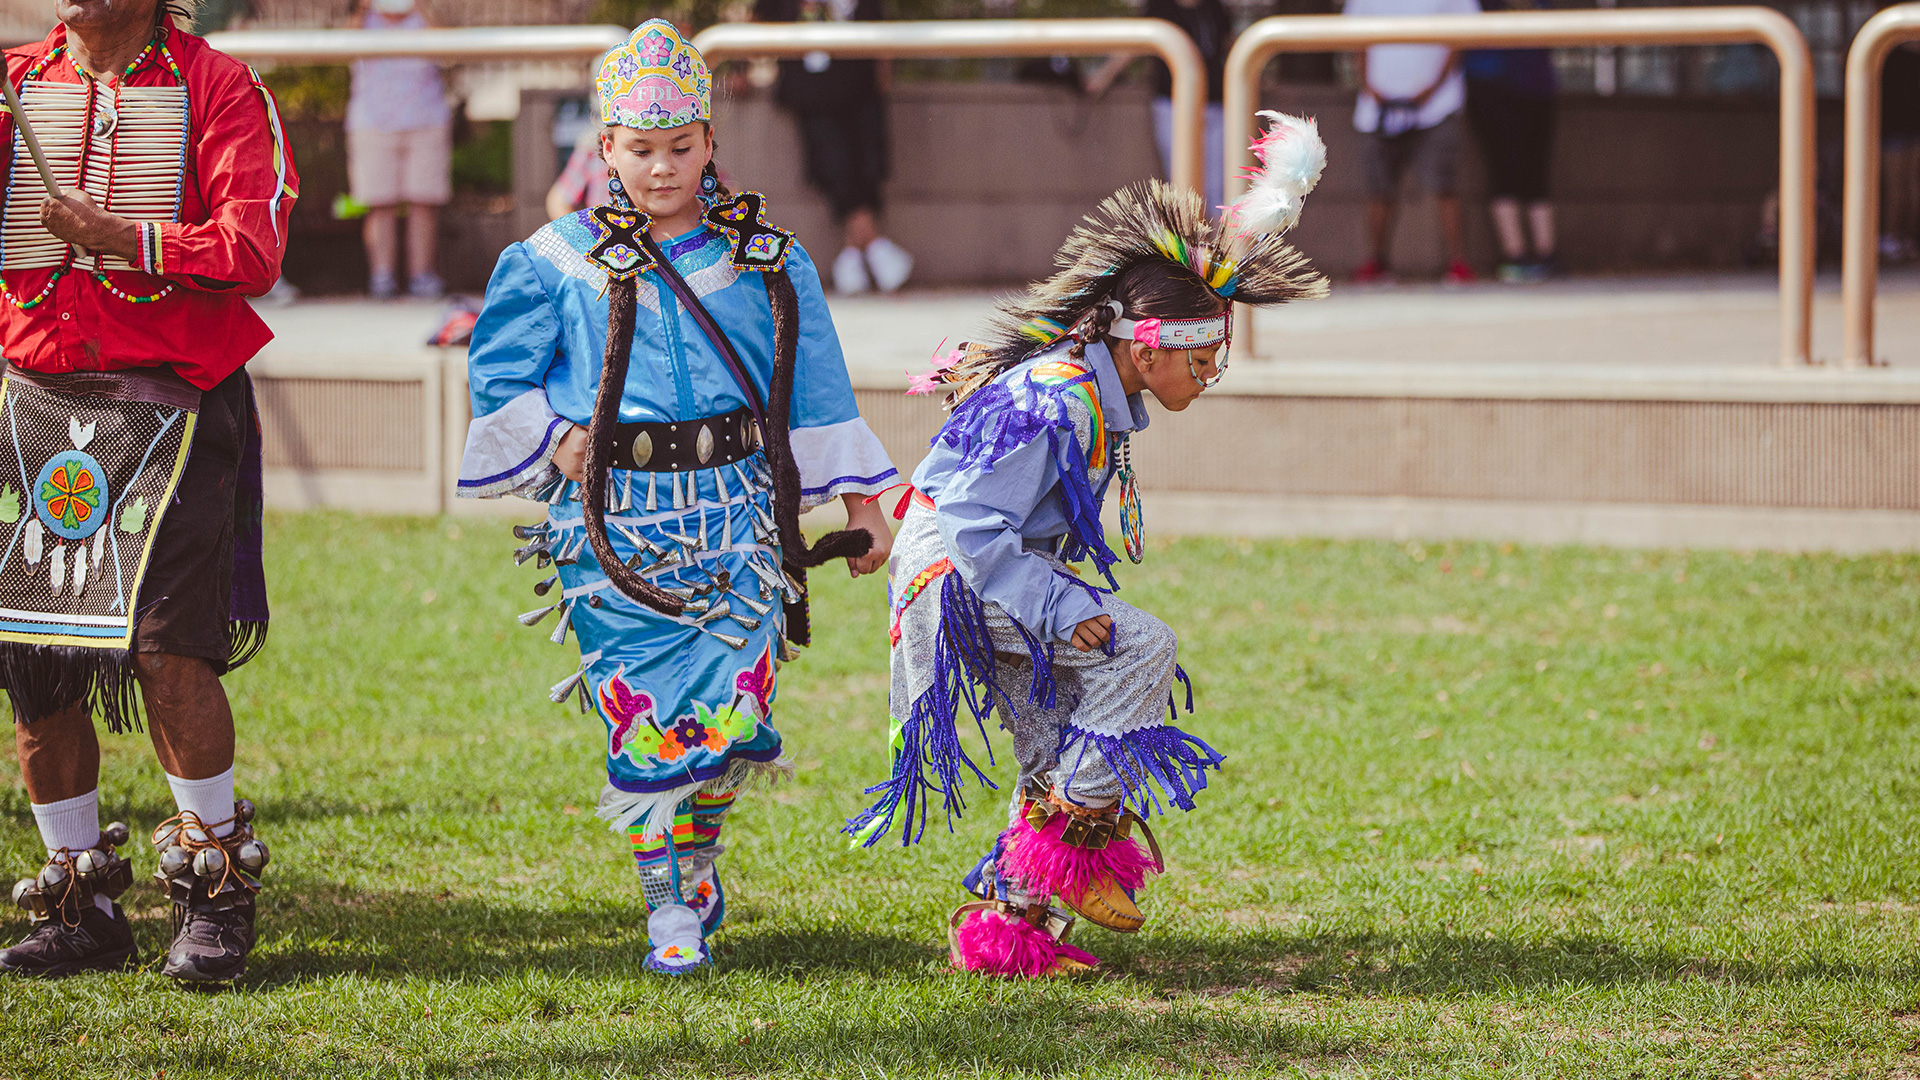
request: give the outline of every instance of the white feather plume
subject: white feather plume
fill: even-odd
[[[1248,190],[1229,207],[1229,218],[1244,233],[1256,235],[1289,230],[1298,222],[1306,196],[1317,185],[1326,164],[1326,149],[1313,119],[1292,116],[1267,109],[1256,114],[1272,122],[1266,132],[1254,141],[1251,148],[1261,165],[1248,173]]]

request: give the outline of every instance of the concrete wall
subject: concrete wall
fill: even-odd
[[[887,187],[887,230],[921,260],[915,276],[919,285],[1000,284],[1044,276],[1058,244],[1077,219],[1123,183],[1160,174],[1144,90],[1123,86],[1095,104],[1056,88],[1000,83],[921,83],[901,86],[892,99],[894,173]],[[1774,105],[1766,100],[1709,101],[1615,97],[1564,99],[1553,175],[1561,214],[1563,262],[1576,271],[1735,266],[1760,223],[1760,206],[1774,184],[1777,149]],[[829,257],[840,241],[823,201],[807,187],[794,122],[763,94],[722,101],[717,116],[723,166],[737,183],[768,194],[776,222],[797,232],[811,251]],[[1329,146],[1330,166],[1295,239],[1329,273],[1347,274],[1362,261],[1365,202],[1360,169],[1362,142],[1349,123],[1350,95],[1332,86],[1270,86],[1262,105],[1318,115]],[[1397,235],[1394,262],[1409,275],[1438,274],[1439,235],[1429,199],[1409,205]],[[535,108],[522,118],[523,160],[531,163],[517,195],[523,231],[537,227],[552,158],[537,146],[551,114]],[[1469,213],[1471,255],[1483,267],[1496,261],[1477,153],[1469,150],[1462,172]]]

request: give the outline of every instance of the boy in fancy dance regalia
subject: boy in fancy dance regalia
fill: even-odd
[[[45,41],[6,52],[7,75],[21,96],[27,124],[0,118],[11,154],[0,240],[0,348],[8,360],[0,418],[0,676],[14,707],[17,753],[48,861],[13,891],[34,922],[25,939],[0,953],[0,972],[47,976],[125,966],[137,958],[128,921],[114,901],[132,881],[132,865],[113,850],[128,839],[125,825],[99,826],[97,714],[116,732],[138,724],[140,702],[180,814],[155,832],[160,878],[173,904],[173,936],[162,971],[187,983],[237,979],[255,940],[254,899],[267,850],[251,835],[252,806],[234,797],[234,718],[219,678],[251,657],[263,641],[268,617],[261,564],[259,432],[246,364],[272,336],[245,298],[265,294],[278,279],[297,182],[271,97],[251,70],[187,32],[192,4],[154,0],[55,0],[59,24]],[[23,143],[27,130],[37,134],[62,197],[54,198]]]
[[[530,543],[516,554],[558,569],[534,591],[557,602],[521,616],[529,626],[555,616],[557,644],[571,627],[582,651],[579,670],[552,689],[556,703],[575,693],[605,721],[607,779],[598,814],[630,838],[649,910],[649,970],[681,975],[711,962],[705,938],[721,923],[725,899],[715,867],[722,821],[743,782],[787,769],[772,718],[777,660],[786,659],[785,643],[806,644],[805,570],[843,556],[855,577],[883,565],[891,542],[881,511],[865,502],[897,474],[860,416],[814,264],[790,235],[767,225],[760,195],[729,193],[717,182],[707,63],[665,20],[651,20],[605,58],[597,79],[613,202],[561,218],[501,255],[473,334],[469,375],[474,411],[459,486],[465,497],[529,496],[550,504],[545,523],[515,531]],[[799,529],[799,512],[840,497],[851,525],[809,547]]]
[[[959,746],[960,703],[964,700],[984,735],[987,715],[997,710],[1020,765],[1010,824],[964,882],[977,898],[950,918],[952,963],[967,970],[1022,978],[1084,971],[1097,961],[1064,941],[1077,916],[1123,933],[1145,924],[1135,895],[1162,860],[1144,819],[1164,802],[1188,811],[1222,755],[1169,721],[1176,681],[1185,683],[1172,628],[1080,575],[1070,564],[1088,559],[1115,591],[1100,509],[1110,482],[1119,484],[1125,549],[1135,563],[1143,557],[1140,510],[1128,458],[1129,441],[1148,425],[1143,395],[1181,412],[1225,373],[1232,303],[1267,305],[1325,295],[1325,282],[1283,239],[1320,174],[1326,153],[1312,122],[1265,112],[1274,125],[1253,148],[1263,164],[1224,220],[1212,218],[1199,195],[1154,181],[1121,190],[1071,234],[1055,261],[1062,271],[1002,305],[995,328],[914,388],[948,385],[951,414],[913,478],[914,492],[891,561],[893,776],[870,790],[881,798],[848,829],[870,845],[897,823],[903,844],[918,838],[936,790],[956,813],[963,768],[986,780]]]

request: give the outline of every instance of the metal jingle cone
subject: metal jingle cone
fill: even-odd
[[[544,522],[536,525],[513,525],[512,533],[517,539],[530,540],[545,536],[548,527]]]
[[[770,613],[772,609],[770,605],[757,600],[737,589],[729,589],[729,595],[737,600],[744,606],[756,614],[764,617]]]
[[[577,685],[581,684],[585,677],[585,668],[575,670],[566,678],[550,688],[549,700],[556,704],[564,703]]]
[[[560,605],[561,609],[555,630],[549,639],[555,645],[563,644],[567,633],[570,628],[573,601],[565,601]]]
[[[763,623],[760,619],[742,615],[736,614],[731,616],[732,621],[748,632],[753,632],[758,630]]]
[[[559,608],[562,604],[556,604],[527,612],[516,617],[523,626],[531,627],[543,621],[546,616]]]
[[[538,583],[532,588],[536,595],[541,596],[545,596],[559,579],[559,575],[556,574]]]
[[[724,599],[715,603],[703,614],[694,619],[694,625],[702,626],[731,614],[731,609]]]
[[[720,641],[736,651],[744,648],[748,640],[744,637],[722,633],[703,627],[702,629],[710,636]]]
[[[189,869],[192,859],[184,847],[174,845],[166,848],[161,852],[158,862],[158,871],[161,876],[169,879],[181,877]]]

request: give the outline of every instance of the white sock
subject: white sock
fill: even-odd
[[[97,789],[80,796],[47,804],[29,803],[43,841],[50,856],[64,848],[74,853],[93,848],[99,841],[101,831],[99,824],[99,795]],[[96,894],[93,899],[96,906],[105,913],[112,915],[112,902],[103,895]]]
[[[231,834],[236,826],[233,821],[235,801],[234,769],[230,768],[217,776],[199,780],[187,780],[168,774],[167,779],[179,810],[183,812],[192,812],[203,824],[212,825],[212,834],[217,837]]]

